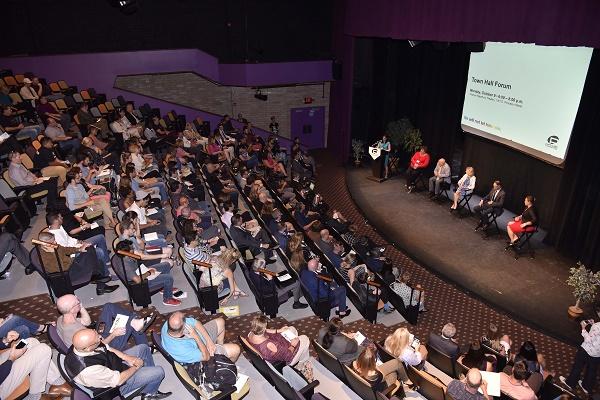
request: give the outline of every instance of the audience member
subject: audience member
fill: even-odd
[[[338,317],[334,317],[324,326],[319,330],[318,337],[319,344],[337,358],[341,363],[348,364],[355,360],[363,352],[364,347],[360,346],[355,339],[356,335],[356,332],[346,332],[342,331],[343,325],[342,319]]]
[[[488,358],[485,353],[485,351],[480,344],[479,340],[474,340],[470,345],[467,353],[459,357],[457,361],[461,364],[468,368],[472,368],[477,369],[482,371],[486,371],[493,372],[493,365]]]
[[[448,323],[443,326],[440,334],[430,332],[428,344],[437,350],[449,357],[455,360],[460,354],[460,347],[455,339],[456,333],[457,331],[455,325],[452,323]]]
[[[0,347],[9,345],[10,340],[7,340],[7,335],[11,330],[17,333],[21,339],[26,339],[32,336],[37,336],[47,332],[47,325],[39,324],[18,315],[13,314],[9,314],[4,318],[0,318],[0,337],[2,340],[3,344],[0,344]]]
[[[242,217],[238,214],[231,217],[231,226],[230,231],[231,237],[238,247],[245,247],[249,249],[254,256],[255,256],[262,252],[267,263],[268,264],[275,262],[276,260],[273,255],[272,251],[273,247],[270,243],[268,235],[265,231],[261,229],[254,235],[247,231],[242,225]]]
[[[47,137],[44,137],[40,140],[41,146],[36,153],[33,159],[35,168],[40,169],[43,177],[59,177],[58,184],[61,187],[67,180],[66,175],[70,167],[69,163],[60,159],[55,152],[54,144],[51,139]]]
[[[17,186],[25,186],[27,194],[31,194],[46,190],[47,190],[47,208],[54,208],[56,205],[58,196],[57,193],[57,178],[40,178],[36,176],[22,165],[20,154],[16,152],[10,152],[9,157],[10,163],[8,171],[9,177],[14,183]]]
[[[511,376],[503,372],[500,372],[500,386],[501,392],[516,400],[537,400],[537,397],[535,393],[527,383],[526,380],[528,375],[526,366],[524,362],[520,361],[513,365]]]
[[[381,392],[385,391],[389,386],[396,385],[399,377],[406,381],[407,376],[404,368],[398,360],[392,360],[377,366],[377,353],[374,345],[370,345],[363,349],[360,355],[350,365],[355,372],[369,383],[374,390]]]
[[[350,314],[351,310],[346,305],[346,289],[342,286],[338,286],[333,282],[327,283],[319,277],[317,270],[319,266],[319,263],[317,259],[311,259],[308,263],[306,268],[301,270],[300,274],[300,278],[302,282],[307,289],[313,301],[316,302],[322,299],[328,299],[332,307],[337,307],[336,314],[343,318],[344,317]]]
[[[447,387],[447,393],[455,400],[491,400],[491,397],[487,393],[487,384],[485,380],[483,380],[481,373],[476,367],[469,369],[464,379],[460,380],[455,379],[450,382]],[[482,393],[479,392],[480,389]]]
[[[266,270],[266,261],[260,258],[255,258],[252,264],[252,271],[249,275],[255,288],[264,296],[268,296],[277,293],[279,304],[286,302],[292,295],[294,299],[293,306],[294,309],[300,309],[308,307],[308,304],[300,302],[302,294],[299,282],[295,281],[287,286],[278,287],[272,274],[260,272]]]
[[[424,291],[419,289],[419,285],[413,287],[410,285],[411,275],[409,271],[404,271],[398,280],[390,285],[391,289],[399,296],[401,297],[406,307],[407,306],[418,306],[420,312],[426,311],[424,301],[425,303],[425,295]]]
[[[389,336],[385,340],[384,345],[386,350],[395,357],[404,363],[419,369],[423,369],[427,355],[428,354],[426,349],[406,328],[402,327],[397,329]]]
[[[13,234],[8,232],[0,233],[0,254],[5,254],[10,253],[17,258],[20,264],[25,267],[25,273],[28,275],[34,272],[34,267],[31,262],[30,258],[29,253],[20,242],[18,238]]]

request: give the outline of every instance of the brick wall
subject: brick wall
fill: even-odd
[[[262,94],[268,95],[268,101],[262,101],[254,98],[255,90],[246,87],[220,86],[192,73],[177,73],[173,74],[155,74],[118,77],[115,83],[115,87],[206,111],[217,114],[228,114],[236,117],[240,112],[257,127],[267,130],[271,116],[275,116],[280,125],[280,136],[290,137],[290,108],[325,106],[325,142],[327,137],[329,114],[329,82],[322,84],[278,87],[263,89]],[[304,97],[312,97],[315,101],[309,105],[304,104]],[[160,110],[164,113],[169,110]]]

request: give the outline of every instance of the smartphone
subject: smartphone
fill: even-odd
[[[21,349],[25,347],[26,347],[27,343],[25,340],[21,339],[16,346],[16,349]]]
[[[98,334],[102,334],[104,332],[105,328],[105,323],[103,322],[99,322],[97,327],[96,330]]]

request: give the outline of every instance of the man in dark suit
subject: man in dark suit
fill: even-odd
[[[498,216],[502,211],[505,198],[505,192],[502,187],[500,180],[493,181],[493,186],[489,193],[486,196],[482,198],[478,205],[474,207],[474,213],[479,214],[480,220],[474,231],[481,229],[485,230],[488,226],[490,222],[490,216],[493,212]]]
[[[440,335],[434,333],[430,333],[428,344],[440,352],[452,358],[453,359],[457,359],[460,354],[460,348],[454,339],[456,335],[456,329],[455,325],[451,323],[448,323],[443,327]]]
[[[346,287],[338,286],[334,283],[328,284],[317,276],[318,274],[317,269],[319,263],[317,259],[311,259],[307,264],[307,268],[302,270],[300,274],[300,279],[302,283],[308,291],[313,301],[317,301],[318,299],[329,298],[332,307],[338,307],[336,314],[342,318],[350,314],[351,310],[347,308],[346,301]]]
[[[231,224],[230,233],[233,240],[238,247],[248,247],[254,256],[262,252],[268,265],[276,261],[273,256],[272,247],[269,243],[269,236],[261,229],[256,236],[254,236],[242,227],[242,219],[241,215],[237,214],[231,217]]]

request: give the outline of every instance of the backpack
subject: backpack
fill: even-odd
[[[203,368],[205,380],[205,383],[209,383],[213,386],[215,390],[223,390],[234,386],[237,380],[237,367],[227,356],[220,354],[216,354],[208,360],[203,362]]]

